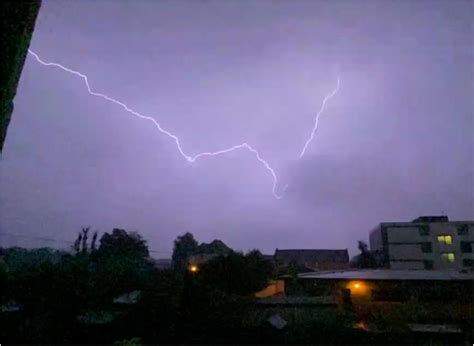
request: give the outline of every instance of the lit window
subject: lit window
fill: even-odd
[[[450,235],[439,235],[437,238],[438,242],[441,243],[448,245],[451,245],[452,243],[452,236]]]
[[[454,262],[455,258],[455,257],[454,253],[443,253],[442,256],[442,258],[446,261],[450,263]]]

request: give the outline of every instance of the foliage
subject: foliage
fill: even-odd
[[[120,340],[122,341],[117,341],[113,344],[120,346],[139,346],[141,345],[140,338],[135,337],[135,338]]]
[[[100,239],[99,253],[105,256],[123,256],[133,258],[147,258],[149,255],[149,251],[146,242],[138,233],[134,232],[127,233],[124,229],[113,229],[112,234],[106,233]]]
[[[91,263],[94,267],[92,278],[96,286],[101,287],[100,294],[96,297],[100,300],[109,299],[112,297],[141,288],[148,279],[152,271],[152,265],[148,259],[149,252],[146,243],[139,234],[133,232],[129,233],[121,229],[114,229],[111,234],[106,233],[101,237],[99,248],[91,254]]]
[[[6,287],[8,280],[8,274],[7,270],[8,270],[7,266],[5,262],[1,257],[0,259],[0,305],[2,305],[5,301]]]
[[[196,254],[198,249],[198,243],[194,238],[193,234],[188,232],[183,235],[178,236],[174,242],[174,247],[172,257],[172,264],[175,269],[186,270],[188,258],[192,255]]]
[[[124,345],[176,343],[296,343],[329,344],[402,342],[419,343],[406,328],[408,316],[416,321],[422,318],[420,304],[388,315],[367,314],[367,323],[373,323],[380,333],[376,335],[354,329],[355,315],[338,312],[332,308],[313,305],[268,305],[257,303],[253,293],[264,287],[274,274],[273,264],[265,259],[257,249],[246,254],[229,251],[223,242],[215,241],[200,247],[191,235],[184,238],[195,242],[194,251],[225,251],[200,266],[197,272],[178,270],[155,271],[147,257],[148,251],[146,243],[139,235],[120,230],[102,236],[99,248],[86,245],[85,251],[67,253],[46,249],[3,249],[0,253],[0,284],[3,305],[0,314],[0,339],[6,343],[98,343]],[[115,304],[113,298],[133,290],[138,292],[139,300],[131,304]],[[292,294],[316,296],[315,287],[307,287],[295,281]],[[275,329],[267,319],[276,314],[288,322],[282,330]],[[467,338],[472,324],[472,317],[461,319]],[[16,311],[4,311],[3,306],[19,307]],[[421,287],[424,294],[428,292],[427,287]],[[462,290],[459,295],[468,295]]]
[[[298,315],[291,318],[285,317],[290,321],[290,326],[285,332],[283,337],[286,342],[293,343],[331,344],[344,343],[357,343],[357,338],[359,333],[351,328],[354,321],[352,316],[345,313],[340,313],[330,310],[324,310],[315,308],[307,311],[301,311]]]
[[[220,240],[214,240],[210,243],[202,243],[198,246],[197,253],[200,254],[207,254],[226,255],[232,253],[232,249],[228,247],[225,243]]]
[[[366,242],[362,241],[358,241],[358,247],[360,254],[355,256],[350,263],[353,267],[365,269],[372,268],[378,268],[383,267],[382,257],[378,252],[374,251],[370,251]]]
[[[148,253],[146,243],[139,235],[121,230],[115,230],[110,234],[106,233],[101,240],[101,246],[97,250],[90,252],[86,242],[74,255],[48,249],[36,249],[30,250],[15,248],[2,250],[7,281],[4,300],[13,301],[21,308],[16,314],[16,320],[10,317],[6,321],[13,324],[10,329],[20,336],[13,340],[30,343],[79,341],[80,335],[78,317],[85,313],[110,309],[114,298],[118,295],[137,289],[143,288],[153,274],[153,269],[147,257]]]
[[[13,248],[3,249],[3,259],[8,267],[9,271],[18,272],[26,268],[33,267],[46,262],[58,263],[61,259],[66,253],[66,252],[50,249],[52,248],[41,248],[28,250],[23,248],[15,247],[11,247]]]
[[[173,268],[180,270],[186,270],[187,268],[190,257],[194,255],[217,255],[226,256],[233,252],[233,250],[220,240],[216,239],[209,243],[203,243],[199,244],[191,233],[188,232],[183,235],[177,237],[174,244],[172,259]]]
[[[252,251],[245,255],[239,253],[233,252],[226,256],[219,256],[212,259],[203,265],[199,274],[200,278],[206,285],[211,286],[229,294],[246,295],[254,293],[260,290],[266,286],[271,278],[273,273],[273,267],[271,263],[263,258],[263,256],[257,251]]]
[[[82,228],[82,232],[79,232],[78,236],[75,242],[74,241],[73,249],[74,249],[76,253],[80,251],[85,252],[90,251],[94,251],[96,248],[96,241],[98,236],[98,232],[96,230],[94,233],[90,245],[87,241],[88,237],[89,230],[90,232],[90,227],[86,227],[88,228]]]

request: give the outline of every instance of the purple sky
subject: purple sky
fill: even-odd
[[[279,188],[289,185],[282,201],[271,196],[272,176],[245,150],[188,164],[179,154],[173,141],[158,132],[150,122],[137,119],[117,106],[89,95],[82,80],[58,69],[42,66],[29,55],[24,68],[15,102],[15,109],[0,163],[0,232],[19,235],[0,235],[1,245],[46,246],[65,246],[64,242],[47,242],[33,237],[73,240],[83,225],[106,232],[116,227],[139,231],[148,241],[155,257],[169,257],[174,237],[190,230],[200,242],[218,238],[240,251],[256,248],[272,254],[275,248],[349,248],[353,254],[358,239],[368,239],[368,231],[381,221],[408,221],[420,215],[446,213],[452,220],[474,219],[473,1],[118,1],[43,1],[30,47],[45,60],[57,62],[88,75],[92,88],[122,101],[138,111],[154,117],[164,127],[180,137],[184,150],[191,155],[248,142],[272,165],[280,179]],[[298,158],[324,96],[334,89],[339,74],[342,86],[321,117],[318,131],[303,160]]]

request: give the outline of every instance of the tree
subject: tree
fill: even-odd
[[[129,233],[122,229],[114,229],[111,234],[105,233],[100,240],[100,245],[98,249],[92,253],[92,258],[94,265],[93,280],[100,291],[99,299],[109,301],[117,295],[134,290],[140,289],[147,281],[153,270],[149,259],[149,251],[146,242],[138,233],[132,232]]]
[[[106,233],[101,237],[98,252],[103,256],[117,255],[122,256],[142,258],[147,258],[149,255],[149,251],[146,242],[138,233],[134,232],[127,233],[126,230],[114,228],[111,234]]]
[[[215,239],[210,243],[201,243],[198,248],[197,252],[200,254],[207,254],[226,255],[233,251],[232,250],[232,249],[228,247],[225,243],[220,240]]]
[[[86,227],[88,228],[82,228],[83,235],[82,240],[82,250],[83,252],[87,252],[87,245],[88,233],[90,229],[90,227]]]
[[[210,287],[218,289],[228,294],[246,295],[255,293],[265,287],[271,278],[273,273],[273,267],[271,263],[263,258],[260,252],[254,250],[245,255],[241,253],[232,252],[226,256],[219,256],[210,260],[203,265],[200,271],[199,276],[203,283]]]
[[[198,244],[194,237],[192,233],[188,232],[181,236],[178,236],[174,242],[174,247],[172,257],[172,263],[174,268],[177,269],[183,270],[187,268],[187,262],[190,256],[196,254],[198,250]]]
[[[360,254],[355,256],[351,261],[352,266],[359,268],[378,268],[383,266],[381,255],[376,251],[370,251],[366,242],[362,241],[358,241],[358,247]]]
[[[72,247],[75,252],[77,253],[81,252],[86,253],[89,251],[94,251],[96,248],[95,243],[96,245],[97,235],[98,235],[97,231],[94,232],[91,244],[89,245],[87,241],[88,237],[88,234],[90,230],[90,226],[86,228],[82,228],[81,232],[79,232],[78,236],[75,241]]]
[[[63,341],[62,337],[68,333],[63,332],[68,324],[74,318],[73,299],[63,299],[65,291],[73,292],[72,282],[68,281],[58,285],[58,270],[65,257],[70,256],[66,253],[46,248],[28,250],[20,248],[11,248],[5,250],[3,259],[6,266],[8,276],[5,291],[5,301],[10,302],[20,307],[16,314],[18,318],[3,328],[11,330],[12,335],[21,335],[17,341],[21,343],[30,343],[59,342]]]
[[[80,251],[82,240],[82,234],[83,233],[79,232],[78,236],[74,243],[73,248],[76,253],[78,253]]]
[[[91,244],[91,249],[92,251],[96,250],[96,243],[98,235],[98,232],[97,231],[95,232],[94,233]]]

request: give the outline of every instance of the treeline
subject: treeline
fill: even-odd
[[[208,243],[198,243],[190,232],[177,237],[174,244],[171,269],[158,270],[150,256],[147,243],[139,234],[118,229],[100,236],[84,228],[77,237],[70,251],[60,251],[46,248],[34,249],[12,248],[0,249],[0,340],[4,343],[107,343],[137,344],[158,343],[334,343],[363,342],[364,332],[353,329],[354,319],[350,314],[322,309],[304,309],[297,311],[293,308],[266,307],[257,303],[254,293],[266,287],[268,283],[282,273],[256,249],[247,253],[236,252],[218,239]],[[285,328],[277,328],[268,322],[270,316],[285,316]]]
[[[0,338],[4,343],[112,343],[118,340],[138,337],[141,342],[204,342],[225,339],[230,332],[238,333],[243,330],[245,310],[252,305],[252,294],[266,286],[273,273],[272,264],[264,259],[258,251],[252,251],[246,254],[235,252],[220,241],[199,245],[189,233],[177,238],[175,245],[172,270],[157,270],[149,256],[147,244],[139,234],[117,229],[105,234],[98,240],[96,235],[90,235],[88,229],[83,229],[76,240],[71,251],[61,251],[44,248],[38,249],[9,248],[0,250],[1,321]],[[192,254],[215,254],[215,256],[200,266],[198,273],[188,271],[186,261]],[[121,298],[134,296],[135,301],[121,303]]]

